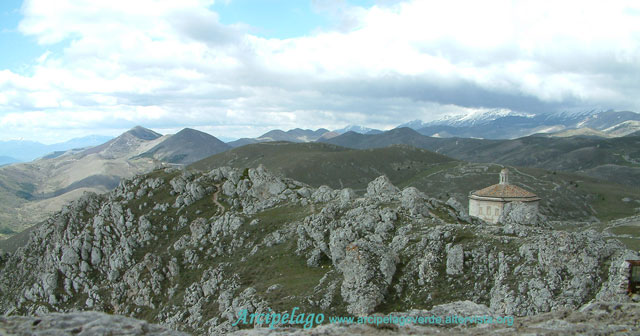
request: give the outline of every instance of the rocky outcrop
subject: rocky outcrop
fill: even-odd
[[[377,325],[361,324],[330,324],[317,327],[310,330],[296,329],[273,330],[260,328],[235,332],[231,335],[238,336],[280,335],[299,336],[303,335],[330,335],[334,336],[359,335],[424,335],[447,334],[480,336],[485,335],[635,335],[640,333],[640,304],[632,303],[592,302],[576,310],[561,310],[529,317],[511,319],[512,323],[451,325],[444,327],[425,325],[408,324],[401,326],[389,323]],[[414,311],[407,313],[401,313],[395,316],[449,316],[456,315],[461,317],[472,316],[488,316],[486,307],[479,306],[472,303],[457,302],[447,307],[443,306],[435,307],[430,311]]]
[[[507,320],[512,323],[499,323],[489,324],[475,323],[446,325],[395,324],[391,323],[371,324],[323,324],[310,329],[283,327],[270,328],[260,327],[232,332],[230,335],[239,336],[282,335],[324,335],[328,336],[357,335],[390,335],[422,334],[491,335],[499,334],[520,335],[634,335],[640,333],[640,303],[616,303],[599,301],[587,304],[575,310],[564,310],[532,316]],[[82,335],[188,335],[139,320],[96,312],[79,312],[62,314],[57,313],[34,317],[0,317],[0,334]],[[462,317],[491,316],[492,312],[485,306],[466,301],[433,307],[430,311],[415,311],[392,313],[397,317],[454,316]]]
[[[395,254],[391,251],[389,247],[382,244],[361,239],[348,245],[345,249],[345,255],[339,263],[338,268],[342,273],[344,277],[341,288],[342,297],[348,304],[347,311],[354,315],[365,315],[372,312],[378,304],[382,302],[395,272],[397,260]]]
[[[5,335],[36,335],[69,336],[74,335],[83,336],[106,335],[121,335],[174,336],[186,336],[187,334],[180,332],[171,330],[167,328],[140,320],[97,312],[80,312],[63,314],[59,313],[48,314],[35,317],[0,317],[0,334]]]
[[[205,173],[167,169],[123,181],[114,192],[103,196],[87,195],[69,206],[35,230],[26,246],[0,260],[0,309],[7,314],[29,315],[90,309],[146,319],[168,327],[198,334],[219,334],[238,330],[233,323],[241,312],[259,314],[298,308],[302,311],[322,311],[329,315],[369,315],[385,307],[398,307],[406,312],[432,312],[435,305],[444,311],[488,312],[501,315],[530,316],[542,313],[577,308],[595,298],[628,302],[629,298],[618,293],[624,271],[621,260],[638,256],[615,240],[608,240],[596,231],[565,232],[514,223],[501,226],[479,224],[458,211],[455,201],[444,203],[410,187],[400,191],[383,176],[371,182],[360,198],[351,189],[314,188],[271,173],[262,167],[243,170],[221,167]]]
[[[462,274],[464,265],[464,251],[461,245],[454,245],[448,244],[446,248],[447,259],[446,260],[446,273],[449,275],[457,275]]]
[[[383,175],[375,179],[375,180],[368,184],[367,189],[366,196],[373,198],[377,198],[384,201],[390,198],[399,191],[390,181],[387,177]]]
[[[528,225],[537,226],[544,226],[544,217],[538,212],[536,208],[529,205],[523,202],[516,201],[514,202],[510,202],[505,204],[502,212],[498,220],[499,223],[506,224]]]

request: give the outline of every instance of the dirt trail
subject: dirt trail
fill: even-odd
[[[218,200],[218,195],[221,190],[221,185],[219,184],[216,185],[216,192],[212,195],[212,199],[213,203],[217,205],[219,209],[221,214],[224,213],[225,209],[225,208]]]

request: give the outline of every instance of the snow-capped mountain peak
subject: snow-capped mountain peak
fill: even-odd
[[[351,131],[358,133],[365,134],[373,130],[374,129],[358,125],[349,125],[345,127],[340,129],[334,130],[334,132],[341,134]]]
[[[465,114],[447,115],[441,118],[424,124],[424,126],[445,125],[456,127],[481,125],[482,124],[506,117],[519,117],[532,118],[536,115],[532,114],[514,111],[507,109],[497,109],[493,110],[475,110]]]
[[[451,114],[445,115],[437,119],[431,121],[425,122],[421,120],[414,120],[400,125],[397,127],[407,127],[418,130],[424,127],[433,126],[444,126],[461,127],[481,125],[505,117],[519,117],[532,118],[536,115],[527,113],[513,111],[508,109],[496,109],[494,110],[474,110],[467,113],[457,114]]]
[[[468,113],[452,115],[446,115],[438,119],[427,122],[416,120],[403,124],[397,127],[410,127],[422,134],[429,136],[455,137],[477,137],[489,139],[515,138],[538,133],[557,132],[565,129],[588,128],[600,131],[604,131],[618,125],[624,130],[615,136],[620,136],[634,131],[637,126],[633,123],[622,124],[627,121],[640,121],[640,114],[630,111],[596,110],[579,111],[575,110],[536,114],[526,113],[504,109],[494,110],[475,110]]]
[[[406,123],[400,124],[402,125],[397,126],[397,128],[407,127],[416,130],[426,126],[426,122],[425,124],[422,120],[413,120]]]

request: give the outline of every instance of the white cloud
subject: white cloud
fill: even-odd
[[[25,0],[19,30],[44,45],[63,43],[63,52],[47,52],[37,59],[27,74],[0,69],[0,128],[7,137],[21,136],[16,132],[32,128],[54,128],[119,129],[138,124],[161,129],[173,129],[188,126],[213,130],[228,137],[255,136],[268,128],[315,127],[335,128],[357,123],[375,127],[391,127],[410,119],[433,119],[443,114],[499,108],[537,112],[556,108],[601,106],[639,110],[640,42],[639,5],[630,1],[531,2],[521,1],[419,1],[397,2],[365,9],[337,1],[318,10],[334,18],[337,28],[291,39],[268,39],[250,34],[247,25],[223,25],[207,0],[147,0],[133,1]]]

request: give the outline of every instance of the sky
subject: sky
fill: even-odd
[[[162,133],[173,133],[185,127],[196,128],[226,140],[257,136],[271,129],[316,128],[338,129],[352,123],[385,130],[414,119],[428,121],[455,114],[482,113],[498,109],[529,113],[607,109],[640,111],[640,1],[530,1],[258,0],[4,0],[0,2],[0,140],[23,139],[53,143],[91,134],[117,135],[138,124]]]

